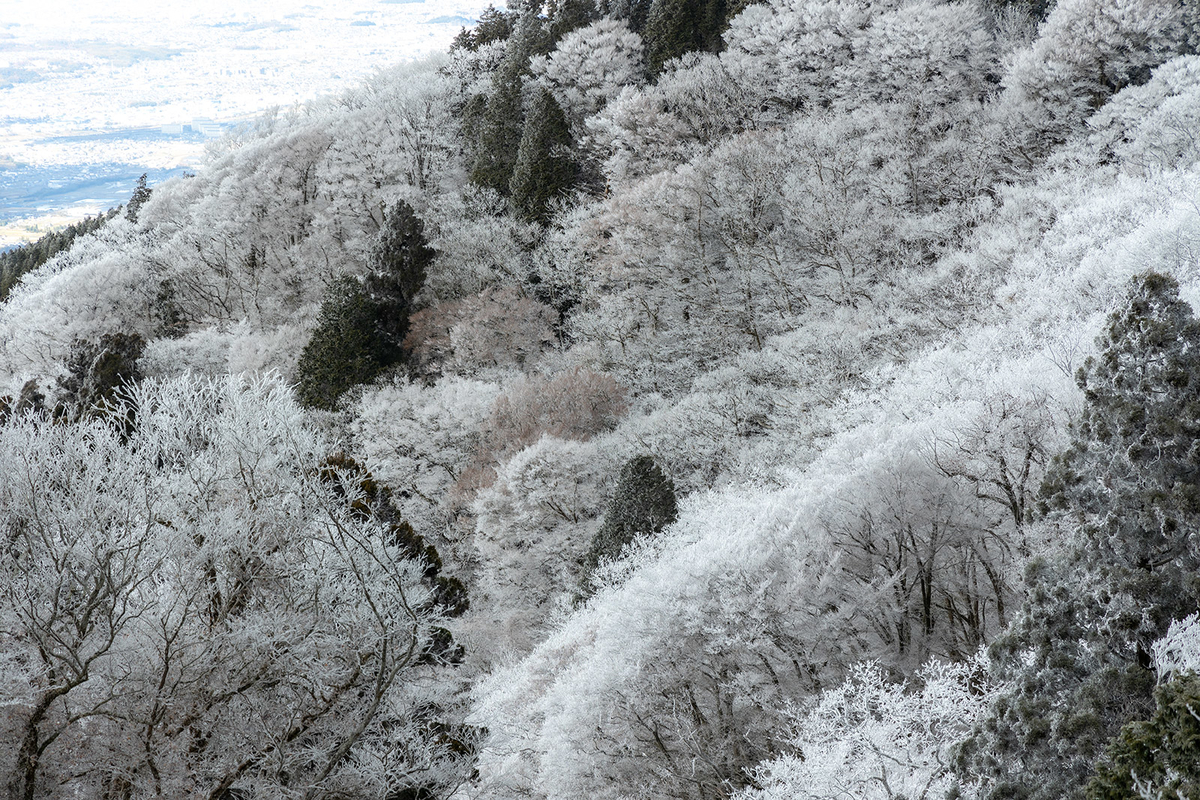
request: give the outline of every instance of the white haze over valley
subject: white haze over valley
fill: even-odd
[[[196,122],[210,119],[209,137],[275,106],[288,107],[356,85],[379,68],[446,49],[454,35],[473,22],[486,4],[481,0],[345,0],[331,3],[296,0],[185,2],[135,0],[112,3],[72,0],[0,1],[0,247],[37,238],[45,230],[126,200],[138,175],[148,171],[151,183],[202,165],[208,138]]]

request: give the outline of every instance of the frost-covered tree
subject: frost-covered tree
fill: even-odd
[[[794,722],[794,733],[786,748],[792,752],[766,762],[755,771],[761,788],[737,794],[738,800],[818,800],[847,796],[869,800],[901,797],[936,798],[962,789],[949,768],[949,757],[958,738],[986,713],[988,701],[996,689],[986,681],[986,658],[977,657],[961,664],[928,663],[920,672],[914,687],[892,682],[877,662],[855,665],[845,683],[825,691],[807,705]]]
[[[389,512],[364,475],[346,463],[322,460],[325,443],[308,426],[282,381],[231,378],[144,383],[132,392],[139,425],[125,437],[99,419],[63,424],[28,415],[0,428],[0,504],[7,543],[0,584],[1,724],[14,748],[6,787],[13,798],[194,796],[216,798],[238,794],[387,794],[452,786],[461,778],[455,757],[468,751],[471,734],[442,713],[454,705],[452,693],[423,688],[457,656],[442,621],[462,611],[461,591],[439,574],[436,554]]]
[[[1021,145],[1027,158],[1040,156],[1078,130],[1085,117],[1102,107],[1115,93],[1125,87],[1147,82],[1152,69],[1185,50],[1187,38],[1184,22],[1184,4],[1163,0],[1060,0],[1051,11],[1032,46],[1016,55],[1004,79],[1006,99],[1017,117],[1010,124],[1020,124],[1025,130],[1026,142]]]
[[[603,19],[593,24],[570,33],[560,41],[552,52],[545,56],[536,56],[531,59],[530,69],[550,90],[565,113],[574,135],[578,137],[583,133],[582,124],[585,118],[598,112],[626,86],[639,86],[645,78],[642,39],[620,20]]]
[[[1034,564],[1028,603],[1013,628],[995,647],[997,666],[1013,687],[998,700],[992,715],[966,747],[964,765],[995,780],[991,797],[1078,797],[1109,741],[1126,721],[1148,716],[1153,708],[1150,649],[1174,621],[1196,612],[1200,597],[1194,578],[1200,561],[1194,535],[1200,520],[1200,496],[1194,458],[1200,437],[1200,380],[1196,362],[1200,346],[1200,326],[1172,277],[1148,272],[1132,280],[1126,301],[1110,317],[1096,357],[1088,359],[1077,377],[1085,398],[1083,414],[1073,426],[1071,444],[1047,472],[1041,504],[1046,523],[1070,542],[1067,553],[1056,562]]]

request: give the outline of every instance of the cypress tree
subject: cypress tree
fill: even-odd
[[[355,385],[371,381],[385,369],[404,360],[403,341],[407,334],[415,297],[425,282],[426,270],[436,255],[424,237],[423,224],[410,205],[400,200],[387,214],[371,259],[371,270],[362,282],[350,277],[335,282],[328,291],[319,314],[318,323],[297,364],[297,398],[305,406],[333,410],[340,395]]]
[[[399,348],[408,332],[408,320],[412,312],[415,297],[425,282],[427,270],[437,254],[429,245],[424,235],[424,225],[411,206],[399,200],[385,216],[385,223],[372,254],[372,268],[365,281],[367,296],[376,307],[376,322],[379,338],[390,346],[392,352],[385,360],[392,362],[402,358]]]
[[[481,114],[470,126],[475,131],[474,158],[470,180],[479,186],[492,189],[507,196],[524,128],[522,97],[524,81],[529,72],[529,62],[532,55],[547,51],[550,46],[549,38],[534,7],[521,12],[512,35],[507,42],[504,58],[498,68]]]
[[[143,173],[138,180],[130,200],[126,206],[126,218],[131,222],[136,222],[141,208],[149,199],[152,193],[147,183],[147,174]]]
[[[575,183],[578,169],[572,157],[572,143],[564,112],[549,92],[543,87],[535,98],[526,121],[510,184],[512,206],[520,217],[545,224],[550,217],[550,201],[567,193]]]

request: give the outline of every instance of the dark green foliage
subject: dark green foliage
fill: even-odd
[[[721,36],[724,31],[729,10],[727,0],[655,0],[650,7],[643,35],[646,49],[648,67],[651,75],[659,75],[665,62],[693,51],[719,52],[722,46]]]
[[[610,2],[610,5],[619,5],[625,13],[624,17],[633,32],[642,34],[646,26],[653,0],[627,0],[627,2]]]
[[[143,173],[138,180],[130,200],[126,206],[126,218],[131,222],[136,223],[141,208],[151,195],[151,191],[148,187],[147,180],[147,174]]]
[[[180,338],[186,333],[187,325],[183,310],[177,298],[177,294],[174,284],[169,278],[161,283],[152,308],[152,314],[156,322],[155,336],[162,338]]]
[[[45,410],[45,394],[41,392],[37,379],[30,379],[23,385],[18,397],[14,400],[11,395],[0,397],[0,425],[5,424],[10,418],[24,414],[42,414]]]
[[[59,378],[57,415],[74,421],[83,417],[106,415],[122,407],[127,388],[141,380],[142,374],[137,363],[144,350],[145,342],[139,334],[112,333],[103,335],[97,342],[77,340],[73,343],[66,366],[67,374]]]
[[[414,298],[425,282],[427,270],[437,255],[425,239],[423,223],[408,203],[399,200],[387,214],[373,254],[372,271],[367,275],[365,287],[370,300],[377,306],[377,324],[379,333],[397,352],[408,331],[408,320],[413,308]],[[389,362],[398,360],[399,352],[389,358]]]
[[[482,46],[498,41],[505,41],[512,35],[517,17],[515,13],[499,10],[490,4],[481,14],[476,26],[470,29],[464,28],[455,37],[450,48],[451,52],[461,49],[476,51]]]
[[[991,652],[1002,676],[1015,681],[1014,691],[1000,702],[985,727],[964,747],[962,767],[998,779],[993,798],[1078,798],[1106,744],[1128,720],[1147,717],[1153,709],[1150,645],[1165,633],[1171,622],[1196,611],[1200,604],[1200,554],[1196,546],[1200,532],[1200,327],[1171,277],[1150,273],[1135,278],[1125,306],[1111,316],[1097,356],[1088,360],[1077,377],[1086,399],[1082,416],[1072,427],[1072,443],[1048,470],[1039,506],[1047,524],[1067,537],[1066,553],[1053,563],[1035,564],[1029,576],[1030,594],[1022,616]]]
[[[514,31],[506,46],[504,58],[497,70],[481,113],[475,108],[476,118],[464,124],[464,133],[473,134],[473,139],[467,140],[473,151],[473,163],[470,178],[473,183],[507,196],[512,175],[524,129],[524,120],[522,99],[525,79],[529,73],[529,62],[532,55],[547,52],[552,45],[542,19],[531,9],[520,14]]]
[[[563,36],[596,20],[599,16],[594,0],[550,0],[547,4],[547,18],[549,22],[548,32],[552,42],[557,43]]]
[[[482,111],[474,127],[476,135],[474,162],[470,176],[471,182],[507,195],[523,130],[523,120],[521,100],[522,77],[518,75],[505,76],[502,69],[493,83],[492,90],[484,102]]]
[[[392,348],[379,335],[376,328],[377,310],[358,280],[347,277],[336,282],[328,289],[319,314],[317,327],[302,352],[297,364],[297,397],[301,404],[313,408],[333,410],[339,397],[353,386],[373,380],[382,370]]]
[[[1155,690],[1156,711],[1149,720],[1130,723],[1123,728],[1087,789],[1087,799],[1092,800],[1126,800],[1139,796],[1133,776],[1141,783],[1150,785],[1163,796],[1200,800],[1200,675],[1186,674],[1169,680]]]
[[[36,269],[59,253],[68,250],[77,238],[98,230],[118,213],[119,209],[111,209],[104,214],[87,218],[60,231],[47,234],[34,242],[0,254],[0,301],[4,300],[22,276]]]
[[[1058,0],[991,0],[989,5],[999,12],[1004,12],[1012,9],[1028,14],[1030,19],[1036,22],[1044,21],[1056,4]]]
[[[510,184],[512,205],[517,214],[526,220],[546,223],[551,215],[551,201],[566,195],[575,183],[579,171],[572,157],[572,142],[564,113],[551,94],[542,88],[535,98],[526,121]]]
[[[435,256],[424,237],[423,224],[409,205],[401,201],[388,214],[372,257],[372,269],[363,283],[348,277],[334,283],[328,291],[320,312],[317,325],[297,364],[297,399],[308,407],[333,410],[339,397],[353,386],[371,381],[385,369],[404,360],[402,343],[407,333],[415,296],[424,283],[427,268]]]
[[[676,520],[678,512],[673,481],[663,473],[651,456],[643,455],[632,459],[622,467],[616,491],[600,528],[595,535],[583,564],[585,579],[601,562],[618,557],[623,549],[638,536],[655,534]]]

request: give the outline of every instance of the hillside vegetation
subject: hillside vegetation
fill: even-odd
[[[386,70],[348,94],[266,116],[220,142],[203,171],[166,182],[14,283],[0,318],[0,532],[0,766],[10,798],[246,798],[772,800],[799,798],[1193,798],[1200,792],[1200,319],[1200,6],[1190,0],[704,0],[556,0],[492,9],[443,56]]]

